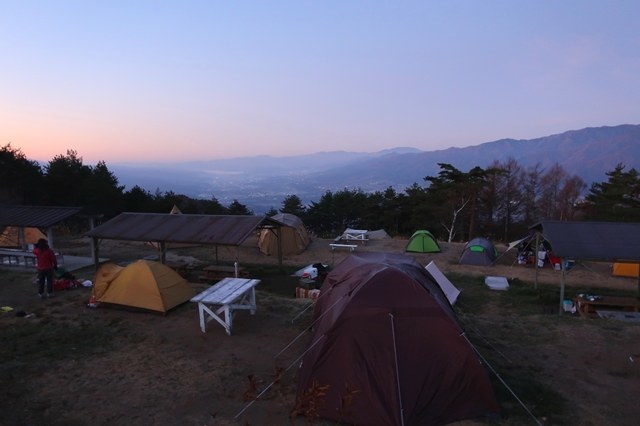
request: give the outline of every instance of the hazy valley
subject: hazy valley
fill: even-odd
[[[321,152],[307,155],[283,157],[260,156],[218,160],[171,163],[116,163],[108,166],[127,189],[137,185],[153,193],[158,190],[162,192],[171,191],[195,198],[210,199],[215,196],[224,206],[236,199],[260,215],[271,207],[278,208],[286,195],[297,194],[305,204],[316,200],[328,190],[334,191],[359,188],[366,192],[392,187],[400,192],[414,183],[423,184],[425,176],[436,175],[440,169],[437,163],[448,163],[465,172],[475,166],[486,167],[496,160],[502,161],[513,158],[523,167],[539,164],[544,169],[557,163],[570,173],[578,175],[589,184],[606,180],[606,173],[620,163],[629,168],[640,169],[640,125],[620,125],[608,127],[587,128],[528,140],[503,139],[474,146],[433,151],[426,151],[403,147],[372,153],[344,152]]]

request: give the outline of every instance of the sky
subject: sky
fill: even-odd
[[[85,164],[203,160],[261,155],[286,156],[327,151],[373,152],[396,147],[413,147],[427,151],[475,145],[504,138],[531,139],[583,128],[640,123],[640,4],[637,0],[399,1],[300,0],[296,1],[195,1],[1,0],[0,5],[0,147],[10,144],[31,159],[46,162],[73,149]]]

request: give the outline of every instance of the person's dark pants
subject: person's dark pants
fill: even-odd
[[[38,291],[41,296],[44,291],[45,280],[46,281],[47,287],[47,294],[53,294],[53,290],[54,270],[52,267],[51,269],[39,270],[37,275],[38,279]]]

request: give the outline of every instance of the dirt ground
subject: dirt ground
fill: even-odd
[[[107,327],[115,330],[110,339],[115,346],[110,350],[91,351],[92,337],[88,334],[85,347],[71,348],[70,352],[26,369],[28,377],[13,377],[9,387],[5,386],[3,410],[11,404],[11,414],[0,416],[0,424],[121,425],[278,425],[290,423],[289,413],[295,403],[293,394],[295,367],[307,343],[305,326],[310,314],[309,301],[258,290],[258,310],[255,317],[241,311],[234,320],[233,335],[228,336],[222,327],[211,321],[205,334],[199,330],[196,305],[188,302],[165,316],[107,308],[86,308],[91,290],[82,288],[59,292],[55,298],[43,301],[35,297],[35,286],[29,279],[25,282],[0,288],[0,304],[34,315],[26,318],[5,314],[0,317],[0,330],[20,330],[26,321],[41,327],[53,324],[57,326]],[[529,320],[532,346],[501,344],[501,351],[513,362],[524,362],[534,375],[565,398],[573,416],[558,421],[534,410],[539,422],[546,424],[608,425],[635,425],[640,417],[640,408],[635,400],[640,390],[640,324],[573,317],[561,319],[550,313]],[[441,243],[442,252],[435,254],[411,254],[424,266],[432,259],[444,273],[474,276],[501,276],[532,284],[536,276],[534,267],[514,264],[515,253],[504,254],[494,267],[461,266],[456,262],[464,245]],[[200,247],[170,251],[168,262],[188,264],[195,274],[206,263],[238,261],[240,265],[277,265],[277,258],[261,254],[253,237],[239,248]],[[635,290],[636,283],[634,279],[612,277],[607,263],[577,263],[566,276],[567,293],[574,287],[608,290]],[[329,240],[315,239],[303,254],[284,258],[284,265],[297,268],[314,263],[335,265],[351,253],[344,250],[330,251]],[[157,255],[153,248],[141,243],[106,241],[100,245],[100,255],[120,263]],[[358,247],[357,251],[384,251],[402,253],[407,241],[400,239],[372,240]],[[82,238],[58,241],[58,249],[72,255],[89,255],[89,243]],[[547,266],[536,273],[539,284],[559,286],[561,273]],[[93,270],[89,268],[74,272],[78,279],[93,279]],[[556,337],[553,346],[537,335],[551,329]],[[270,386],[278,369],[285,369],[281,381]],[[504,318],[506,328],[523,320]],[[290,286],[296,279],[283,277],[283,286]],[[268,387],[254,404],[247,401]],[[193,283],[196,292],[207,285]],[[296,419],[295,424],[305,424],[305,419]],[[474,326],[482,327],[482,319]]]

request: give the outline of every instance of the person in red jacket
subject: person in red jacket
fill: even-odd
[[[39,239],[35,246],[33,252],[36,257],[38,284],[38,291],[41,298],[53,297],[53,287],[54,273],[57,266],[57,260],[54,251],[49,246],[47,240],[43,239]],[[44,292],[44,288],[45,280],[47,285],[47,293]]]

